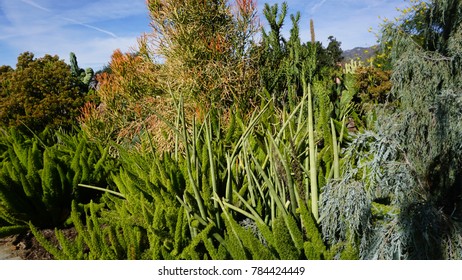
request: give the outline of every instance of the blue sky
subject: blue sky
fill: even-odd
[[[15,65],[17,56],[21,53],[27,51],[33,52],[37,58],[47,54],[57,55],[68,62],[70,52],[76,53],[80,68],[92,67],[96,70],[107,64],[113,51],[117,48],[127,52],[136,47],[136,40],[142,33],[150,31],[148,15],[144,0],[0,0],[0,65]],[[289,7],[289,14],[301,11],[301,36],[304,41],[309,40],[309,21],[312,17],[314,21],[317,39],[325,44],[329,35],[336,37],[338,41],[342,42],[342,50],[350,49],[358,46],[362,47],[374,45],[376,41],[374,34],[369,32],[369,28],[377,29],[382,17],[392,18],[398,15],[396,7],[403,8],[407,4],[402,0],[287,0]],[[262,11],[264,3],[275,4],[284,2],[281,0],[258,0],[259,11]],[[291,26],[288,16],[284,33],[287,35]],[[265,24],[263,17],[260,21]]]

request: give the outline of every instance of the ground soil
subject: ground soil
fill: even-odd
[[[1,252],[6,259],[36,260],[52,260],[54,259],[52,255],[44,249],[36,239],[31,232],[26,232],[28,233],[19,234],[2,238],[0,238],[0,248]],[[39,230],[43,236],[57,246],[59,246],[55,236],[54,230],[50,229]],[[62,229],[63,234],[69,239],[74,239],[77,234],[75,228],[70,228],[68,229]]]

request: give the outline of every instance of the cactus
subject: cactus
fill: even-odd
[[[89,86],[94,76],[94,70],[91,68],[86,68],[85,72],[85,76],[83,77],[82,81],[85,85]]]
[[[79,67],[75,53],[71,52],[70,55],[70,62],[71,72],[73,76],[78,77],[81,82],[88,87],[91,83],[94,77],[94,70],[91,68],[83,69]]]
[[[351,63],[345,63],[344,70],[343,69],[344,74],[354,74],[358,68],[363,66],[361,61],[351,59],[350,62]]]
[[[72,75],[76,76],[80,76],[81,73],[80,72],[81,69],[79,68],[77,60],[75,53],[71,52],[70,55],[70,63],[71,71]]]

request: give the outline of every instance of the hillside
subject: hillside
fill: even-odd
[[[356,60],[358,58],[362,61],[366,61],[370,58],[375,55],[376,51],[378,50],[378,46],[376,45],[377,46],[367,47],[358,47],[348,50],[343,51],[343,55],[344,59],[345,62],[349,61],[352,59]]]

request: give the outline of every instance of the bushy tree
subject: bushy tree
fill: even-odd
[[[355,87],[356,87],[358,92],[357,101],[361,108],[359,108],[361,113],[364,114],[372,110],[379,104],[384,104],[394,102],[390,95],[391,87],[392,89],[391,76],[391,71],[383,70],[379,68],[371,66],[367,67],[362,66],[357,68],[355,73],[356,77]]]
[[[148,5],[153,31],[149,36],[154,42],[152,52],[164,59],[165,65],[162,74],[166,77],[162,80],[166,89],[174,89],[175,93],[181,93],[197,102],[198,106],[207,108],[211,107],[226,108],[235,103],[242,108],[252,107],[252,98],[255,94],[257,82],[255,66],[254,37],[257,31],[256,12],[256,4],[254,0],[238,0],[234,1],[214,0],[187,0],[183,1],[169,0],[148,0]]]
[[[404,16],[398,21],[385,24],[381,38],[383,46],[391,46],[390,57],[393,68],[392,80],[393,86],[391,93],[397,98],[398,107],[383,111],[379,114],[376,132],[367,132],[357,136],[352,145],[346,152],[345,172],[341,180],[333,181],[325,188],[323,198],[323,210],[326,217],[333,215],[336,209],[347,209],[340,219],[324,219],[323,224],[324,235],[332,241],[346,238],[347,233],[354,233],[361,241],[361,254],[363,258],[397,259],[462,259],[461,205],[462,183],[462,106],[461,67],[462,43],[462,2],[450,0],[437,1],[412,1],[414,5],[404,11]]]
[[[25,131],[29,129],[33,131],[40,131],[46,128],[71,128],[76,122],[76,118],[79,114],[79,110],[84,102],[84,91],[79,80],[71,74],[70,67],[56,56],[45,55],[44,57],[36,59],[32,53],[27,52],[20,55],[15,70],[3,66],[0,75],[0,87],[1,91],[0,96],[0,121],[2,126],[9,127],[18,127]]]
[[[340,63],[343,59],[343,52],[341,48],[341,42],[337,41],[336,37],[330,36],[328,38],[329,42],[326,48],[319,48],[318,54],[319,64],[320,67],[336,67],[338,63]]]

